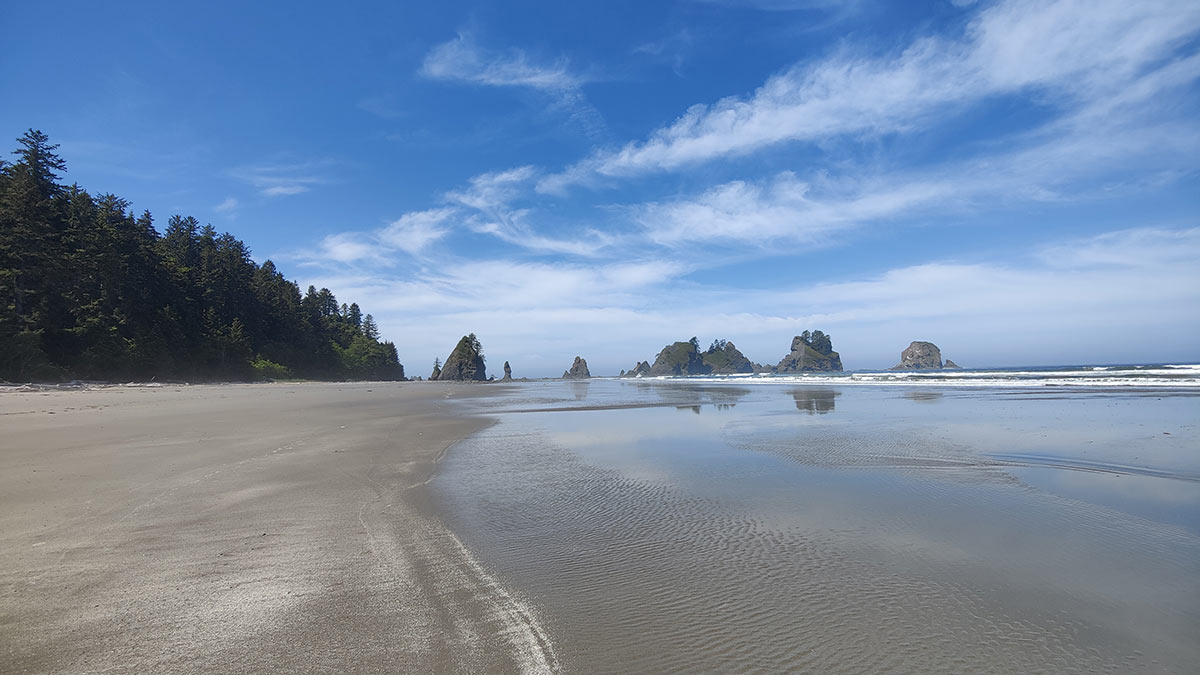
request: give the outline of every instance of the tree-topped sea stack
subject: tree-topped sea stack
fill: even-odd
[[[437,379],[442,381],[455,380],[466,380],[481,381],[486,380],[485,363],[481,344],[473,333],[462,337],[452,352],[441,366],[440,374]]]
[[[942,355],[939,348],[931,342],[919,341],[914,341],[901,353],[901,362],[890,370],[924,370],[947,369],[959,369],[960,367],[951,360],[942,361]]]
[[[790,353],[784,357],[775,368],[775,373],[823,372],[842,371],[842,365],[839,354],[833,350],[830,337],[819,330],[811,332],[806,330],[800,335],[793,338]]]
[[[562,379],[587,379],[591,377],[586,360],[579,356],[576,356],[570,369],[564,372]]]
[[[707,351],[701,354],[702,361],[709,366],[711,373],[718,374],[753,373],[755,369],[753,364],[739,351],[733,343],[719,338],[711,344]]]
[[[676,342],[666,346],[660,351],[650,369],[649,375],[658,376],[681,376],[710,374],[713,369],[703,361],[700,354],[698,339],[694,337],[685,342]]]

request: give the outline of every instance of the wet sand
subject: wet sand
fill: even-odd
[[[588,383],[532,383],[468,404],[483,408],[499,422],[453,447],[430,486],[448,524],[494,574],[537,605],[565,672],[1060,673],[1194,673],[1200,660],[1200,590],[1200,399],[1194,391],[1088,391],[816,386],[592,381]]]
[[[557,668],[554,654],[531,610],[490,577],[432,511],[426,485],[448,445],[488,425],[485,418],[452,415],[447,401],[477,395],[493,388],[409,383],[337,384],[303,383],[0,393],[0,671],[7,673],[412,672],[535,672]]]

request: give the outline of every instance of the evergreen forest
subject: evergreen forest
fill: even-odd
[[[20,138],[14,161],[0,161],[0,380],[19,382],[81,380],[174,380],[197,381],[296,378],[327,379],[405,379],[393,342],[380,342],[376,321],[356,304],[339,304],[331,290],[310,287],[302,294],[297,284],[285,278],[270,260],[256,265],[245,243],[189,216],[172,216],[160,235],[148,211],[135,216],[128,201],[111,194],[91,195],[79,186],[59,183],[66,166],[45,134],[31,129]]]

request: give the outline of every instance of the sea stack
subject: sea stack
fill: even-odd
[[[755,369],[753,364],[740,352],[733,343],[719,338],[711,344],[707,351],[701,354],[701,359],[710,369],[710,373],[719,374],[753,373]]]
[[[487,379],[482,347],[474,333],[462,337],[452,352],[442,365],[437,379],[442,381],[453,380],[483,381]]]
[[[839,355],[832,347],[831,337],[818,330],[811,333],[806,330],[800,335],[794,337],[791,346],[791,351],[775,366],[774,373],[824,372],[839,372],[843,370]]]
[[[893,370],[919,370],[958,369],[961,367],[949,360],[943,363],[941,351],[934,343],[923,341],[914,341],[902,352],[900,363],[890,369]]]
[[[505,361],[503,365],[503,370],[504,374],[501,380],[503,382],[512,380],[511,369],[509,362]]]
[[[628,371],[622,371],[620,377],[629,378],[634,378],[647,376],[650,374],[651,368],[650,364],[646,361],[641,361],[636,364],[634,368]]]
[[[704,362],[700,355],[698,339],[694,337],[688,341],[676,342],[666,346],[657,355],[654,363],[650,368],[649,375],[660,376],[677,376],[700,375],[712,373],[712,368]]]
[[[579,356],[576,356],[570,369],[563,373],[562,379],[587,379],[591,377],[588,368],[586,360]]]

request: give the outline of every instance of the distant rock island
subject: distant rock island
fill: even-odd
[[[839,354],[832,349],[831,337],[819,330],[811,332],[806,331],[792,339],[790,352],[774,367],[773,372],[781,374],[807,372],[839,372],[843,370]]]
[[[734,344],[725,340],[715,340],[706,351],[700,352],[698,338],[693,336],[690,340],[677,342],[665,346],[656,357],[653,366],[645,361],[639,362],[631,371],[622,371],[620,377],[665,376],[680,376],[755,372],[754,365],[738,350]]]
[[[755,365],[740,352],[732,342],[721,339],[713,341],[708,350],[701,355],[701,360],[711,368],[710,373],[717,374],[750,373],[755,372]]]
[[[505,361],[503,365],[503,370],[504,374],[501,380],[502,382],[507,381],[512,381],[511,368],[509,362]]]
[[[562,379],[587,379],[591,377],[586,360],[579,356],[576,356],[572,365],[569,370],[563,372]]]
[[[619,377],[630,377],[628,378],[648,376],[650,374],[651,368],[650,364],[646,361],[640,361],[634,368],[629,371],[622,370],[619,375]]]
[[[926,370],[949,369],[961,369],[958,365],[948,359],[943,363],[941,351],[934,343],[922,341],[914,341],[901,353],[901,362],[889,370]]]
[[[434,373],[429,379],[442,381],[463,380],[483,381],[487,379],[483,354],[481,345],[474,333],[462,337],[452,352],[439,368],[435,360]]]
[[[694,337],[687,341],[676,342],[664,347],[656,357],[652,365],[645,361],[640,362],[630,371],[621,371],[620,377],[685,376],[716,374],[748,374],[758,372],[792,373],[818,371],[842,371],[839,353],[833,351],[830,337],[820,331],[811,332],[806,331],[793,339],[790,353],[783,358],[777,366],[765,367],[751,362],[733,343],[723,339],[714,340],[707,350],[700,352],[698,339]]]

